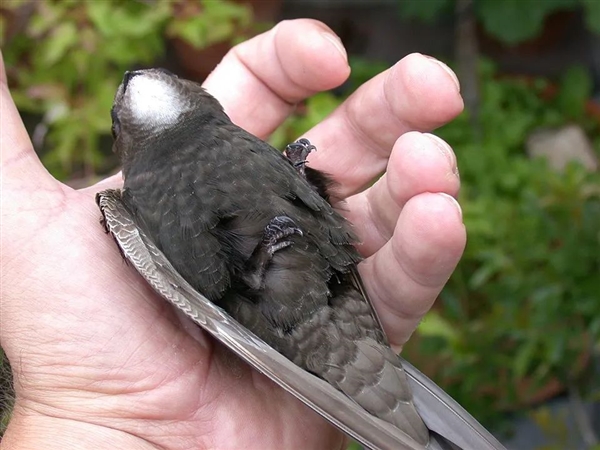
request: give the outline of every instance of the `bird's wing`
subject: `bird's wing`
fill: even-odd
[[[344,432],[368,448],[377,449],[436,450],[458,448],[446,444],[445,439],[432,439],[427,447],[423,447],[401,430],[371,415],[353,401],[324,381],[298,367],[241,325],[225,312],[196,291],[181,277],[165,257],[138,226],[122,201],[119,190],[107,190],[99,193],[96,198],[104,218],[105,227],[114,237],[123,255],[158,293],[183,312],[206,331],[254,368],[265,375]],[[465,411],[436,385],[407,363],[406,368],[415,396],[415,403],[428,426],[464,449],[503,450],[502,446]]]
[[[407,361],[401,358],[402,365],[406,373],[413,396],[413,402],[425,424],[434,433],[431,437],[434,442],[444,448],[452,448],[442,441],[447,440],[459,448],[466,449],[497,450],[505,447],[457,402],[431,380]],[[381,322],[359,275],[355,268],[351,272],[352,281],[356,288],[371,305],[373,315],[383,330]]]

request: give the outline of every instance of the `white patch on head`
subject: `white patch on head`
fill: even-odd
[[[167,126],[174,125],[177,121],[183,110],[183,106],[174,88],[168,83],[163,80],[141,74],[136,76],[132,77],[127,86],[125,95],[129,97],[131,111],[137,121],[150,124],[156,126]]]

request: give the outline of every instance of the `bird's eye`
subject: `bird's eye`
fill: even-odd
[[[113,122],[111,129],[111,131],[113,139],[116,139],[118,135],[120,132],[120,124],[117,122]]]
[[[112,123],[111,132],[114,140],[116,138],[120,132],[120,122],[115,111],[114,112],[114,108],[111,109],[111,115]]]

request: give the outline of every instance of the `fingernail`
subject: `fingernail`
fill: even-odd
[[[448,73],[454,82],[457,88],[458,92],[460,92],[460,84],[459,80],[457,76],[451,68],[444,63],[435,58],[432,57],[427,55],[423,55],[427,58],[432,62],[436,63],[439,67],[440,67],[447,73]]]
[[[345,60],[347,61],[347,53],[341,41],[337,36],[327,32],[322,32],[324,33],[321,33],[324,38],[334,45],[334,46],[344,59]]]
[[[429,133],[424,133],[425,136],[429,138],[444,155],[447,159],[450,165],[451,170],[454,175],[458,176],[457,164],[456,157],[450,146],[443,140],[437,136],[433,134]]]
[[[451,203],[453,204],[457,211],[460,219],[462,222],[462,209],[459,204],[457,200],[453,197],[445,193],[439,191],[438,195],[439,195],[446,199]]]

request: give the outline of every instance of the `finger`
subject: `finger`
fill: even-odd
[[[370,183],[373,178],[385,169],[391,148],[400,135],[410,130],[427,131],[435,129],[453,118],[462,111],[463,105],[456,77],[447,66],[436,60],[419,54],[410,54],[386,71],[366,83],[325,120],[305,134],[319,150],[309,155],[310,166],[329,173],[340,185],[340,194],[344,197],[358,192]]]
[[[352,222],[361,242],[359,249],[364,256],[369,256],[378,250],[391,238],[401,211],[407,201],[413,197],[426,192],[441,192],[453,196],[457,196],[460,186],[456,158],[450,146],[438,137],[428,133],[410,132],[401,136],[393,147],[386,173],[370,188],[347,199],[345,210],[341,212]]]
[[[445,194],[424,193],[409,200],[401,212],[393,237],[382,249],[366,260],[359,267],[368,292],[378,312],[391,343],[398,347],[406,342],[422,317],[429,309],[458,263],[466,242],[466,234],[459,205],[453,198]]]
[[[238,45],[231,50],[204,83],[205,89],[218,98],[233,121],[252,133],[264,138],[276,129],[290,113],[297,102],[317,92],[334,88],[344,82],[349,74],[346,52],[336,35],[323,23],[308,19],[300,19],[291,21],[283,21],[269,31]]]
[[[35,189],[38,196],[44,196],[46,192],[57,188],[51,175],[45,170],[34,151],[33,146],[15,105],[10,95],[6,80],[6,75],[3,58],[0,53],[0,165],[2,176],[2,182],[3,196],[17,194],[31,188]],[[3,202],[8,209],[16,204],[12,201]]]

